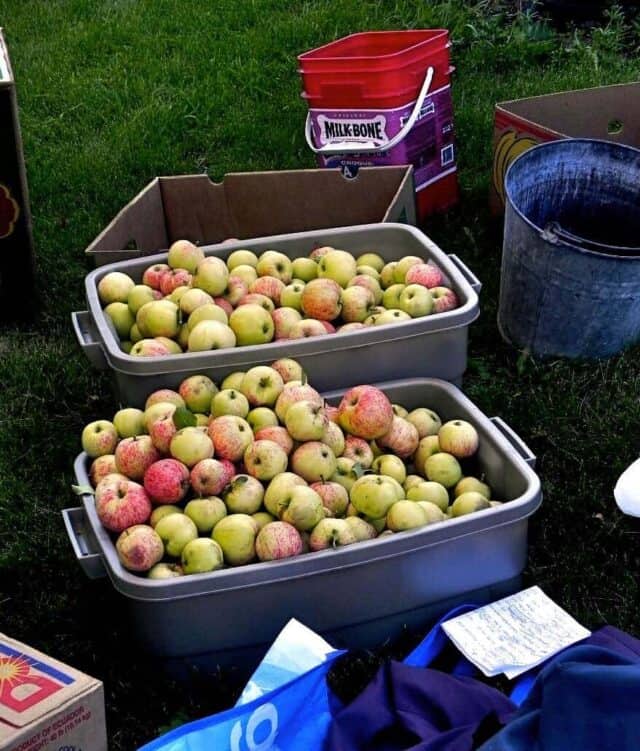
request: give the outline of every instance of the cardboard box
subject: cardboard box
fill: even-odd
[[[640,82],[564,92],[496,104],[493,145],[493,166],[490,199],[492,211],[500,215],[504,209],[504,178],[508,167],[517,156],[538,143],[565,138],[594,138],[613,141],[640,148]]]
[[[221,183],[213,183],[205,174],[156,178],[125,206],[85,251],[100,265],[165,250],[177,239],[188,239],[201,245],[218,243],[230,238],[247,239],[278,234],[387,221],[415,224],[416,217],[412,167],[362,167],[354,178],[346,178],[339,169],[323,169],[227,174]]]
[[[103,688],[102,683],[28,646],[0,633],[0,751],[106,751],[107,745]]]
[[[0,317],[9,317],[33,312],[33,305],[25,305],[25,295],[34,295],[34,256],[30,210],[16,95],[16,88],[7,48],[3,33],[0,28],[0,266]]]

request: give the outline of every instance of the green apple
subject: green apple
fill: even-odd
[[[154,508],[151,514],[149,524],[154,528],[161,519],[168,515],[176,513],[180,514],[184,513],[182,509],[174,505],[164,504]]]
[[[241,385],[245,375],[245,371],[235,371],[225,377],[220,386],[221,390],[228,389],[233,389],[240,390]]]
[[[290,491],[287,503],[282,508],[280,516],[282,520],[292,525],[299,531],[311,531],[325,516],[324,509],[320,495],[310,487],[306,486],[295,486]]]
[[[448,488],[455,486],[462,477],[462,472],[456,457],[448,453],[441,452],[431,455],[425,462],[425,474],[430,481],[438,482]]]
[[[417,408],[408,413],[406,419],[415,426],[421,439],[427,436],[437,435],[441,425],[441,421],[438,415],[432,410],[425,408]]]
[[[374,305],[381,305],[383,297],[383,292],[378,281],[374,278],[366,275],[359,274],[350,281],[348,287],[357,286],[363,287],[372,293],[374,300]]]
[[[146,433],[147,431],[144,424],[144,411],[134,408],[126,408],[120,410],[114,415],[113,422],[120,438],[132,437]]]
[[[399,260],[394,269],[394,282],[400,284],[404,284],[407,272],[413,265],[424,264],[424,259],[416,256],[405,256]]]
[[[350,491],[350,501],[359,513],[375,519],[384,517],[393,504],[398,500],[396,489],[384,476],[364,475],[355,482]]]
[[[367,276],[375,280],[380,286],[380,273],[374,268],[370,266],[366,265],[358,265],[356,269],[358,274],[356,275]]]
[[[313,259],[304,257],[293,259],[292,266],[292,275],[293,279],[298,279],[305,283],[317,277],[318,273],[318,264]]]
[[[323,433],[320,439],[325,444],[330,447],[336,457],[341,456],[345,449],[345,437],[341,428],[335,423],[329,420],[328,420]]]
[[[198,537],[198,531],[196,525],[189,517],[184,514],[179,514],[173,513],[163,517],[155,524],[155,530],[161,539],[164,545],[166,554],[172,557],[179,557],[185,545]]]
[[[357,285],[355,286],[349,286],[341,292],[342,319],[348,323],[355,322],[363,322],[370,314],[371,309],[374,305],[375,301],[373,293],[365,287]]]
[[[417,284],[409,284],[404,289],[400,295],[399,304],[399,308],[410,315],[413,318],[429,315],[433,310],[434,301],[429,290],[421,285]]]
[[[193,427],[187,427],[178,430],[171,440],[170,445],[170,450],[171,456],[184,464],[188,467],[192,467],[200,461],[213,457],[214,449],[212,441],[207,434],[201,428]]]
[[[184,575],[184,573],[181,566],[177,564],[160,562],[154,565],[147,573],[147,578],[152,579],[167,579],[176,578]]]
[[[231,275],[240,278],[248,289],[258,277],[258,274],[253,266],[246,264],[242,264],[233,268]]]
[[[337,467],[337,460],[331,449],[324,443],[317,441],[308,441],[297,448],[291,458],[291,468],[308,482],[317,482],[332,479]]]
[[[240,265],[247,265],[254,268],[258,265],[258,258],[256,254],[249,250],[245,249],[240,249],[235,251],[234,251],[228,256],[226,264],[230,272]]]
[[[182,298],[191,288],[185,285],[180,285],[182,286],[177,287],[168,295],[164,298],[179,306]]]
[[[238,346],[256,345],[272,341],[275,331],[274,324],[269,312],[260,306],[253,304],[240,305],[234,310],[229,319],[229,324],[236,337]]]
[[[162,343],[168,349],[171,354],[181,354],[183,350],[179,344],[179,343],[167,337],[155,337],[155,341]]]
[[[302,312],[302,306],[301,301],[305,286],[305,284],[299,281],[294,281],[285,287],[280,296],[280,305],[283,307],[287,307],[292,308],[298,312]],[[316,263],[309,259],[305,259],[310,261],[316,267]]]
[[[207,303],[195,309],[189,316],[187,322],[188,331],[191,332],[196,325],[201,322],[207,320],[211,320],[219,322],[223,324],[228,324],[228,317],[226,313],[221,307],[214,303]]]
[[[225,490],[223,495],[224,501],[228,509],[232,513],[236,513],[251,514],[257,512],[261,507],[264,497],[264,489],[260,481],[254,477],[248,474],[237,474],[231,481]]]
[[[274,411],[266,407],[256,407],[248,412],[246,419],[254,433],[265,427],[271,427],[280,425],[278,419]]]
[[[97,420],[86,425],[82,432],[81,438],[82,448],[92,459],[103,455],[113,454],[119,439],[117,430],[114,424],[106,420]]]
[[[133,348],[134,344],[129,340],[121,340],[120,343],[120,349],[124,352],[128,354],[130,354],[130,353]]]
[[[284,472],[272,478],[264,494],[264,505],[268,512],[274,516],[279,517],[282,505],[292,489],[297,486],[306,486],[307,484],[303,478],[292,472]]]
[[[218,388],[212,380],[206,376],[202,375],[195,375],[187,378],[182,381],[179,387],[179,394],[187,408],[194,413],[206,413],[210,411],[212,400],[218,392]]]
[[[292,261],[284,254],[274,250],[270,251],[265,251],[259,258],[256,268],[259,277],[269,276],[280,280],[285,284],[289,284],[292,278]]]
[[[374,538],[378,535],[376,529],[372,524],[357,516],[349,517],[345,520],[349,526],[357,541],[359,542]]]
[[[263,511],[252,513],[251,516],[257,524],[260,531],[264,526],[277,520],[277,518],[271,514],[267,512]]]
[[[131,328],[129,334],[129,340],[134,344],[140,341],[144,338],[140,332],[138,326],[134,323]]]
[[[227,515],[227,509],[225,504],[220,498],[213,496],[194,499],[187,503],[184,512],[195,524],[200,534],[209,534],[218,522]]]
[[[408,412],[402,405],[396,404],[392,404],[393,411],[395,416],[402,418],[406,418],[408,414]]]
[[[342,287],[346,287],[351,279],[356,275],[357,271],[356,260],[349,252],[333,249],[322,256],[318,264],[318,277],[331,279],[336,282]]]
[[[103,305],[107,305],[113,302],[127,303],[129,293],[135,285],[134,281],[126,274],[119,272],[110,272],[100,279],[98,286],[98,294]]]
[[[291,405],[286,412],[285,421],[285,425],[289,434],[294,440],[303,441],[318,441],[322,439],[325,430],[329,422],[323,408],[311,401],[303,400]]]
[[[421,439],[414,455],[414,464],[417,472],[423,475],[425,474],[425,463],[428,458],[433,455],[440,452],[440,448],[437,435],[428,435]]]
[[[454,489],[454,498],[464,493],[471,492],[479,493],[489,499],[491,499],[491,494],[492,492],[490,486],[474,477],[465,477],[457,483]]]
[[[181,296],[179,302],[180,309],[185,316],[189,316],[198,308],[208,304],[214,304],[213,298],[203,290],[199,289],[189,288]]]
[[[247,418],[249,411],[249,402],[243,394],[234,389],[224,389],[215,395],[211,402],[211,413],[215,418],[224,415],[236,415],[243,418]]]
[[[393,284],[384,290],[382,298],[382,305],[387,309],[400,309],[400,298],[405,288],[405,284]]]
[[[222,548],[225,562],[230,565],[244,565],[255,559],[255,540],[258,529],[256,521],[249,515],[241,513],[234,513],[220,520],[213,530],[212,537]]]
[[[288,456],[286,452],[279,444],[271,440],[263,439],[253,441],[246,449],[243,458],[247,473],[258,480],[266,482],[271,480],[277,475],[282,473],[287,469],[288,463]]]
[[[407,313],[398,309],[389,309],[376,316],[374,326],[383,325],[401,322],[407,320],[411,320],[411,316]]]
[[[395,532],[413,529],[424,526],[428,523],[427,515],[424,509],[417,503],[407,500],[399,500],[391,506],[386,515],[386,524],[388,528]]]
[[[146,337],[165,336],[171,338],[177,337],[180,327],[180,311],[177,305],[169,300],[164,299],[154,301],[147,303],[140,308],[136,315],[136,322],[141,333]]]
[[[415,474],[408,475],[403,483],[403,487],[406,493],[412,488],[426,481],[424,479],[422,476]]]
[[[216,350],[220,349],[233,348],[236,344],[236,337],[231,327],[214,320],[204,320],[199,323],[191,330],[188,340],[188,351],[191,352]]]
[[[111,321],[120,339],[126,339],[129,335],[131,328],[135,322],[134,317],[126,303],[114,302],[109,304],[105,307],[104,311]]]
[[[342,546],[356,543],[357,540],[346,519],[341,519],[327,518],[321,520],[312,531],[309,540],[309,549],[314,552],[327,549],[331,549]]]
[[[475,427],[468,422],[463,420],[453,420],[444,424],[439,430],[438,435],[441,450],[451,454],[457,458],[467,458],[473,455],[477,451],[479,443],[479,437]]]
[[[413,501],[425,501],[434,504],[443,511],[446,511],[449,505],[449,494],[446,488],[439,483],[430,481],[423,481],[406,491],[406,498]]]
[[[148,434],[150,432],[151,428],[156,421],[172,417],[176,409],[176,405],[168,401],[154,403],[146,407],[143,420],[146,431]]]
[[[346,457],[339,457],[336,461],[336,470],[329,480],[333,481],[341,485],[349,492],[359,476],[359,475],[356,469],[356,461]]]
[[[381,287],[385,290],[394,284],[396,284],[394,276],[394,272],[398,262],[393,261],[384,265],[380,272],[380,281]]]
[[[181,554],[181,561],[183,570],[185,574],[190,574],[207,573],[222,568],[224,562],[223,551],[220,545],[212,539],[208,538],[198,538],[187,543],[184,547]]]
[[[209,256],[199,263],[197,270],[192,280],[192,287],[203,290],[213,297],[222,295],[227,287],[229,271],[225,263],[220,258]]]
[[[204,260],[204,252],[192,242],[183,239],[173,242],[170,247],[168,253],[167,262],[170,267],[174,269],[184,269],[191,273],[195,272],[199,263]]]
[[[427,523],[429,524],[444,521],[448,518],[447,513],[441,509],[438,505],[428,501],[417,501],[417,504],[425,511],[427,518]]]
[[[156,299],[151,288],[144,284],[139,284],[132,287],[128,295],[127,302],[129,308],[132,314],[135,316],[137,312],[143,305]]]
[[[260,406],[264,406],[273,407],[284,388],[284,381],[278,372],[272,368],[267,366],[257,366],[249,369],[244,376],[240,389],[252,407]]]
[[[384,267],[385,263],[384,259],[379,254],[371,252],[367,252],[357,257],[356,262],[358,266],[368,266],[374,268],[379,274]]]
[[[457,517],[471,513],[491,507],[490,501],[483,495],[476,492],[471,491],[460,494],[454,501],[452,505],[452,516]]]
[[[376,473],[393,478],[399,483],[403,483],[406,478],[406,467],[403,461],[399,457],[392,454],[382,454],[374,459],[372,463],[372,468]]]
[[[190,331],[188,323],[183,323],[180,328],[180,330],[177,337],[177,341],[183,351],[186,351],[188,347],[188,339]]]

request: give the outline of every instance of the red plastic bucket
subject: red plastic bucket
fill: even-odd
[[[419,217],[450,207],[458,198],[453,118],[450,83],[449,39],[447,30],[413,30],[407,31],[369,32],[354,34],[305,53],[298,57],[304,90],[303,96],[309,103],[306,131],[308,144],[317,155],[321,167],[413,164]]]

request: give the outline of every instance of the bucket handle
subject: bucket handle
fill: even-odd
[[[564,228],[557,222],[553,221],[548,224],[544,229],[542,238],[554,243],[561,242],[586,250],[603,253],[611,253],[612,250],[618,250],[630,255],[640,255],[640,247],[636,246],[625,247],[623,248],[616,246],[608,246],[575,234]]]
[[[435,69],[430,65],[427,72],[413,110],[409,118],[401,130],[390,140],[380,144],[376,144],[371,141],[363,141],[356,143],[349,141],[332,142],[320,147],[316,147],[314,142],[311,112],[307,113],[305,129],[305,135],[308,146],[314,153],[322,155],[334,154],[348,154],[352,153],[365,154],[373,154],[392,149],[405,138],[413,127],[419,115],[432,83]]]

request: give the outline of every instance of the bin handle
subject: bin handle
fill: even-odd
[[[380,143],[376,143],[370,140],[354,143],[353,140],[332,142],[317,148],[314,142],[311,110],[307,114],[305,129],[305,135],[308,146],[314,153],[322,155],[331,154],[373,154],[392,149],[405,138],[413,127],[418,118],[425,100],[429,92],[434,77],[434,69],[431,65],[427,70],[426,75],[411,115],[401,130],[390,140]]]
[[[532,469],[536,466],[536,456],[529,447],[523,440],[502,418],[496,416],[489,419],[509,442],[516,451]]]
[[[76,311],[71,314],[73,328],[78,342],[87,357],[96,369],[103,370],[107,368],[107,363],[102,345],[100,341],[94,337],[94,330],[92,324],[90,315],[88,311]]]
[[[449,258],[466,279],[476,294],[479,294],[482,288],[482,283],[462,260],[456,254],[448,254]]]
[[[101,555],[94,547],[90,538],[85,532],[84,527],[86,523],[85,510],[81,507],[62,509],[62,514],[65,528],[76,558],[79,564],[88,578],[93,579],[103,578],[106,574]]]

